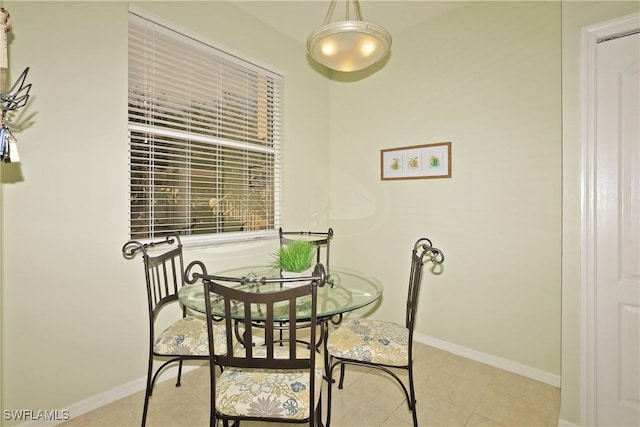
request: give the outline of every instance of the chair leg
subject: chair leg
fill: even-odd
[[[176,387],[180,387],[181,385],[181,377],[183,364],[183,360],[181,358],[179,362],[177,381],[176,386]]]
[[[316,405],[314,409],[315,409],[314,414],[310,417],[309,421],[310,427],[313,427],[317,425],[318,427],[322,427],[321,415],[322,413],[322,393],[320,393],[320,399],[318,400],[317,407]],[[310,399],[313,399],[313,396],[310,396]]]
[[[408,371],[409,375],[410,397],[411,401],[410,405],[410,409],[412,412],[413,419],[413,423],[414,427],[418,427],[417,414],[416,409],[416,403],[414,383],[413,376],[413,372],[412,363],[410,363]]]
[[[209,401],[210,407],[210,427],[213,427],[217,425],[218,421],[216,414],[215,397],[215,367],[212,367],[210,361],[209,377],[210,375],[210,394],[209,398],[210,402]],[[223,425],[226,427],[228,426],[228,422],[225,420],[223,420]]]
[[[147,410],[148,410],[149,397],[148,393],[145,393],[145,398],[143,412],[141,424],[141,427],[145,427],[146,425]]]
[[[344,363],[340,363],[340,378],[338,387],[339,389],[343,389],[343,384],[345,373],[345,365]]]
[[[147,379],[145,393],[145,398],[144,402],[142,418],[141,423],[141,427],[145,427],[146,423],[147,413],[148,411],[149,399],[152,393],[152,379],[153,359],[150,355],[148,366]]]
[[[145,397],[145,401],[143,411],[142,426],[144,427],[146,423],[146,418],[148,410],[149,399],[152,395],[154,386],[159,375],[164,369],[168,365],[178,360],[179,359],[173,359],[166,361],[159,367],[155,371],[152,376],[153,366],[153,360],[154,356],[152,352],[149,355],[147,382]],[[179,386],[180,378],[180,372],[179,370],[178,382],[177,386]],[[180,359],[180,370],[182,361]]]
[[[340,362],[337,362],[331,365],[331,357],[329,357],[327,364],[327,381],[328,385],[327,390],[327,413],[325,427],[329,427],[331,422],[332,400],[332,387],[335,382],[333,378],[333,371],[336,367],[336,366],[340,365],[341,369],[344,369],[344,364]],[[320,423],[318,424],[321,426],[323,425]]]

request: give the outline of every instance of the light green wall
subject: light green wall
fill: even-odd
[[[436,278],[427,273],[419,310],[418,332],[558,375],[562,367],[562,419],[580,422],[579,145],[579,32],[581,27],[638,10],[637,2],[567,2],[561,6],[554,2],[479,2],[395,35],[391,58],[371,75],[334,76],[331,82],[308,65],[303,46],[222,2],[142,2],[137,5],[286,72],[285,161],[287,170],[285,223],[293,228],[333,226],[337,233],[332,255],[336,262],[370,271],[386,283],[385,298],[371,316],[401,321],[410,247],[418,236],[429,236],[447,255],[444,273]],[[131,327],[146,324],[140,264],[123,260],[119,251],[127,235],[126,34],[126,2],[4,2],[14,22],[9,48],[12,79],[29,65],[32,97],[23,112],[29,126],[17,133],[23,163],[0,167],[1,183],[2,409],[31,408],[58,409],[144,376],[146,328]],[[453,142],[453,179],[383,182],[379,180],[379,149],[442,141]],[[188,256],[230,266],[264,255],[271,242],[190,252]],[[560,347],[560,310],[563,324]]]
[[[562,404],[560,417],[577,425],[581,425],[581,383],[580,379],[581,369],[581,256],[581,122],[580,85],[582,37],[581,32],[583,28],[615,18],[640,11],[640,4],[636,1],[619,2],[607,1],[596,2],[588,1],[570,1],[562,4],[563,84],[562,90],[563,98],[563,230],[562,325]]]
[[[436,277],[427,271],[419,305],[417,331],[434,338],[516,362],[555,375],[560,375],[561,197],[560,4],[552,2],[478,2],[394,35],[392,54],[387,64],[373,75],[334,82],[331,86],[331,220],[341,240],[333,252],[355,268],[367,270],[387,284],[380,309],[373,316],[402,321],[411,247],[417,238],[427,236],[445,253],[444,273]],[[380,149],[452,141],[452,178],[402,181],[380,181]]]
[[[12,79],[26,67],[31,66],[27,81],[33,84],[30,101],[22,112],[29,122],[26,128],[16,133],[22,162],[2,170],[3,248],[2,278],[3,292],[3,409],[56,409],[132,379],[141,372],[122,360],[143,361],[142,354],[133,344],[144,338],[144,332],[131,331],[130,325],[144,322],[144,313],[126,307],[145,300],[124,298],[129,284],[117,250],[126,235],[126,150],[119,147],[126,138],[126,24],[123,6],[85,3],[5,3],[14,23],[9,46]]]
[[[4,2],[15,24],[10,42],[10,65],[14,79],[26,66],[30,66],[31,98],[23,113],[31,125],[17,133],[22,163],[2,166],[2,374],[2,409],[60,409],[145,376],[146,368],[146,300],[141,262],[124,260],[120,251],[127,238],[128,168],[126,103],[127,97],[127,2]],[[286,75],[285,100],[285,164],[295,178],[285,182],[285,200],[297,202],[283,212],[286,221],[293,226],[327,227],[328,182],[328,83],[325,77],[308,70],[303,46],[223,2],[159,3],[142,2],[138,5],[233,49],[276,67]],[[221,268],[241,262],[252,253],[264,254],[278,245],[275,241],[197,254],[190,252],[188,258],[214,258]]]

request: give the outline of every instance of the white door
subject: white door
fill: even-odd
[[[596,389],[596,421],[598,426],[640,426],[640,175],[640,136],[639,132],[640,110],[640,78],[639,67],[640,35],[636,34],[599,43],[597,49],[596,196]]]

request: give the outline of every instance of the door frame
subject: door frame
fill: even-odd
[[[595,269],[597,244],[596,239],[596,134],[597,104],[596,93],[597,45],[600,41],[638,31],[640,14],[635,13],[583,28],[582,33],[581,96],[582,149],[581,162],[581,327],[581,424],[587,426],[595,425],[596,419],[596,289]]]

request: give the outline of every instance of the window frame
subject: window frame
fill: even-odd
[[[212,56],[232,61],[247,69],[256,68],[262,70],[268,75],[277,75],[279,79],[277,86],[278,95],[277,118],[277,130],[274,134],[272,141],[273,148],[269,149],[273,156],[272,172],[273,180],[273,199],[272,203],[273,214],[272,223],[262,230],[227,231],[204,234],[180,234],[182,240],[185,247],[204,247],[213,244],[244,242],[277,238],[282,216],[283,139],[284,127],[284,73],[269,65],[220,44],[200,34],[151,13],[134,5],[129,5],[128,18],[133,16],[137,19],[148,21],[161,27],[166,31],[178,33],[177,38],[186,37],[196,43],[212,48]],[[129,181],[128,190],[128,234],[130,238],[133,232],[132,213],[133,187],[131,182],[133,171],[131,163],[132,139],[132,132],[140,131],[143,127],[131,121],[128,107],[127,127],[128,131],[128,157],[129,161],[128,176]],[[137,239],[143,241],[159,239],[161,235]],[[198,133],[193,133],[190,138],[198,139]],[[130,100],[130,83],[128,83],[128,100]],[[160,129],[160,134],[167,133],[167,129]],[[229,145],[233,146],[235,142],[229,139]]]

